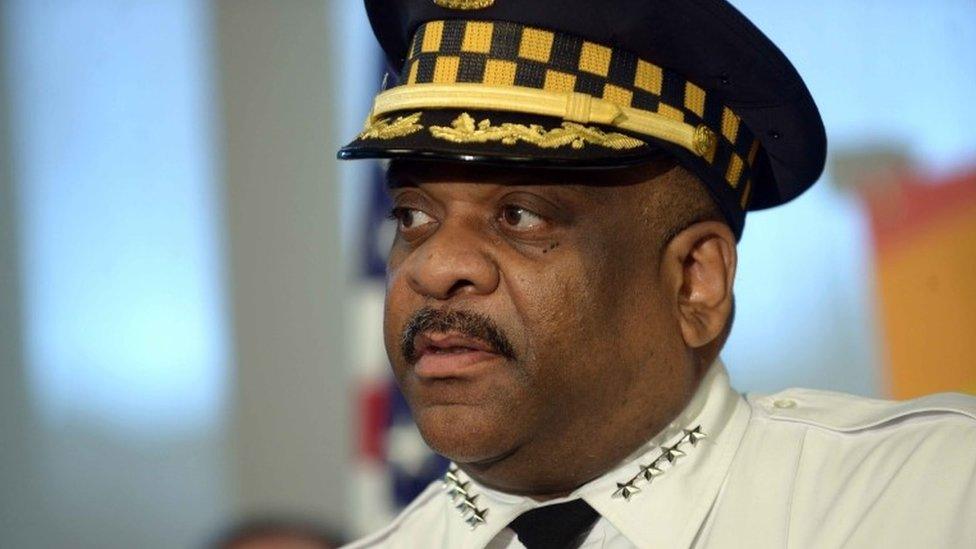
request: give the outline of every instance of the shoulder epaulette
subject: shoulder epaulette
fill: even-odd
[[[772,395],[749,395],[748,401],[769,419],[798,422],[842,432],[851,432],[874,428],[913,417],[934,414],[963,417],[976,421],[976,397],[959,393],[940,393],[903,401],[881,400],[834,392],[808,389],[788,389]]]

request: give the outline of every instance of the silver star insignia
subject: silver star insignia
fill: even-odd
[[[689,444],[696,446],[698,442],[706,436],[700,425],[689,430],[683,428],[683,437],[672,445],[660,447],[660,453],[657,458],[652,461],[650,465],[640,465],[637,475],[625,483],[616,483],[617,488],[611,496],[615,498],[622,498],[629,501],[633,495],[641,491],[637,484],[644,482],[651,482],[654,478],[663,474],[673,467],[678,458],[686,456],[687,447],[682,451],[682,445]]]
[[[679,457],[687,455],[682,451],[676,445],[665,449],[662,457],[669,462],[672,463]]]
[[[626,483],[616,483],[617,489],[614,493],[612,497],[622,497],[626,500],[629,500],[632,496],[640,491],[640,489],[634,485],[634,479]]]
[[[478,526],[486,522],[485,518],[488,512],[488,509],[472,509],[471,514],[464,520],[471,528],[473,530]]]
[[[702,439],[707,438],[707,435],[701,430],[701,426],[697,426],[691,430],[685,430],[685,434],[689,442],[694,446]]]
[[[640,475],[647,481],[651,481],[655,477],[663,474],[663,471],[656,466],[656,461],[650,465],[645,466],[641,466],[641,470]]]
[[[471,510],[476,510],[477,508],[475,503],[478,497],[476,494],[475,496],[463,498],[462,500],[455,505],[455,507],[465,513]]]
[[[466,497],[469,495],[467,488],[470,484],[469,482],[454,482],[447,488],[447,492],[449,496],[453,498],[459,495]]]

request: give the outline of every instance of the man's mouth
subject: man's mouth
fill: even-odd
[[[434,332],[428,331],[417,335],[414,339],[414,347],[417,359],[414,369],[418,377],[429,379],[439,379],[471,376],[478,372],[486,363],[503,357],[498,353],[485,341],[455,333]]]

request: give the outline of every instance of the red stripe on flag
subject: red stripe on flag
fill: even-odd
[[[389,427],[391,402],[390,383],[385,381],[365,383],[360,389],[358,401],[359,435],[359,459],[383,462],[386,458],[386,433]]]

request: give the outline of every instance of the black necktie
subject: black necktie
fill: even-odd
[[[564,549],[578,547],[584,536],[592,527],[599,515],[591,506],[580,498],[569,502],[537,508],[523,513],[508,525],[517,535],[521,543],[528,549]]]

